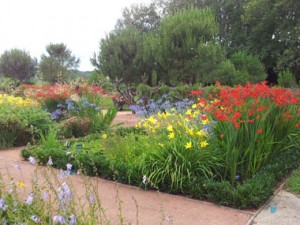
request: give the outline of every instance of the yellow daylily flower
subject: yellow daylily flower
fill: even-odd
[[[207,118],[206,120],[202,120],[202,122],[204,125],[209,124],[209,120]]]
[[[157,123],[157,121],[152,115],[148,120],[150,123],[155,124]]]
[[[208,142],[207,141],[204,141],[200,142],[200,147],[202,148],[207,146],[208,144]]]
[[[194,133],[192,129],[189,129],[188,132],[189,135],[192,136],[194,135]]]
[[[188,109],[185,114],[187,115],[191,115],[192,114],[192,110],[190,109]]]
[[[192,142],[191,141],[187,143],[186,144],[185,146],[187,150],[188,149],[192,148]]]
[[[169,139],[173,139],[175,136],[175,134],[173,132],[168,135]]]
[[[26,187],[25,186],[25,184],[19,181],[15,183],[18,184],[16,185],[22,188]]]
[[[204,132],[201,130],[196,133],[200,138],[205,136],[205,132]]]
[[[173,132],[173,128],[172,125],[168,125],[167,130],[171,132]]]
[[[167,117],[169,117],[171,114],[168,112],[166,112],[165,115]]]

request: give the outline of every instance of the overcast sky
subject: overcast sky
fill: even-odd
[[[50,43],[65,43],[75,56],[79,57],[81,61],[79,70],[92,70],[93,68],[90,64],[90,59],[94,52],[99,52],[99,41],[114,28],[117,19],[121,17],[123,8],[134,3],[141,3],[150,2],[150,0],[0,0],[0,54],[13,48],[17,48],[29,52],[31,56],[40,60],[40,56],[46,52],[45,47]]]

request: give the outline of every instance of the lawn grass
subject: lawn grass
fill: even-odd
[[[291,175],[287,181],[286,185],[287,189],[287,190],[291,192],[299,195],[300,193],[300,168],[298,168],[298,169],[294,171],[292,175]]]

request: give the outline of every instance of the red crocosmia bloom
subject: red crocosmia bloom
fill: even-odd
[[[253,110],[249,110],[248,113],[249,116],[251,116],[256,112]]]
[[[262,129],[258,129],[257,132],[258,134],[262,134],[263,132],[263,130]]]
[[[254,120],[252,119],[247,121],[249,122],[247,123],[254,123]]]
[[[203,94],[203,90],[192,90],[191,93],[191,95],[197,95],[195,96],[202,95]]]
[[[220,82],[217,80],[215,84],[216,86],[220,86]]]
[[[240,128],[239,123],[235,122],[234,125],[235,128]]]
[[[258,115],[257,114],[256,119],[260,119],[261,117],[262,116]]]
[[[297,128],[299,128],[300,127],[299,123],[296,123],[295,126]]]
[[[206,115],[202,115],[201,118],[201,120],[204,120],[202,121],[207,120],[207,116]]]

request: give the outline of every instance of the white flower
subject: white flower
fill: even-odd
[[[142,180],[142,182],[145,186],[147,183],[147,179],[146,175],[143,175]]]
[[[34,157],[30,156],[28,159],[31,164],[36,164],[36,161]]]
[[[53,164],[53,162],[51,156],[50,156],[48,161],[47,164],[47,165],[52,166]]]

